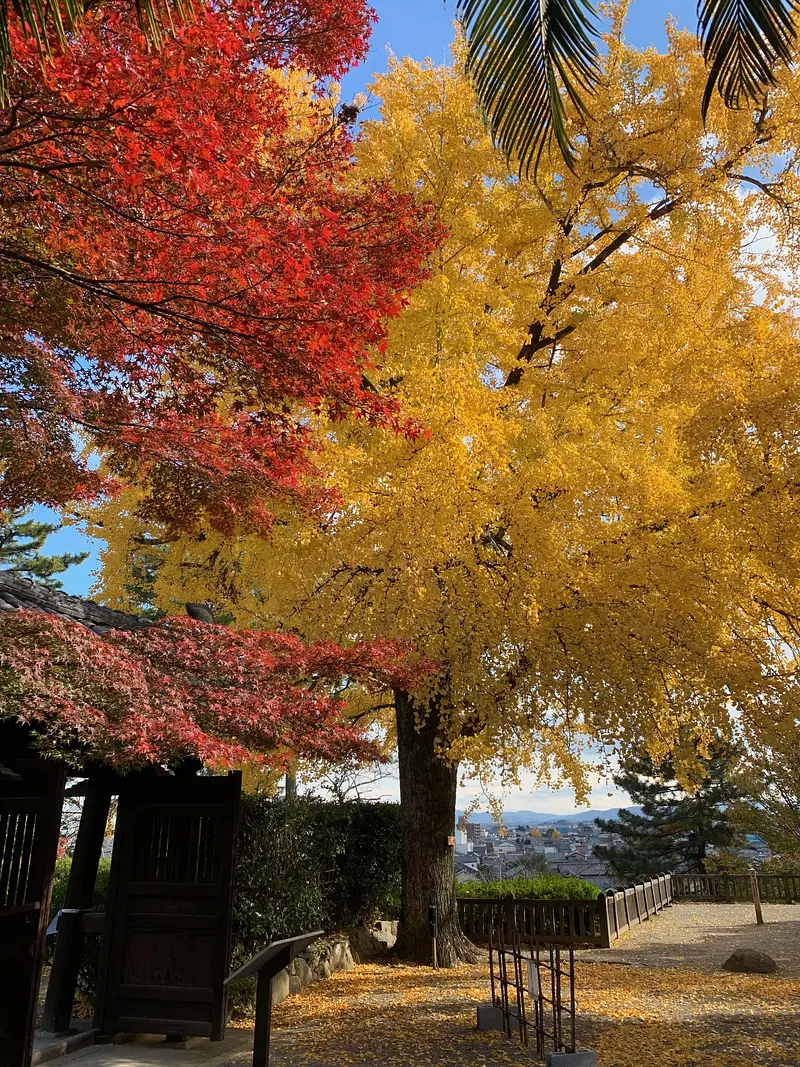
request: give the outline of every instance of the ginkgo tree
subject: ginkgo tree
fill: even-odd
[[[614,0],[610,4],[596,5],[590,0],[458,0],[457,6],[469,43],[465,65],[498,146],[525,171],[538,167],[543,152],[554,138],[564,162],[571,168],[577,151],[570,125],[570,110],[583,116],[595,106],[591,95],[604,76],[598,56],[599,10],[613,18],[626,15],[631,0]],[[705,117],[716,90],[728,108],[736,109],[760,106],[766,93],[775,86],[779,68],[796,60],[798,0],[697,0],[698,37],[707,65],[707,79],[702,94],[702,112]]]
[[[537,182],[510,177],[485,131],[458,54],[449,69],[399,61],[375,84],[383,119],[366,125],[358,153],[362,175],[387,175],[398,190],[417,190],[432,203],[449,236],[430,261],[430,276],[392,326],[380,382],[428,432],[412,441],[365,426],[315,422],[324,465],[342,493],[341,505],[324,523],[282,514],[269,541],[253,536],[186,538],[164,549],[154,594],[165,607],[176,599],[219,598],[239,626],[268,625],[346,641],[381,636],[408,639],[437,666],[412,693],[395,686],[385,726],[398,749],[404,833],[403,918],[397,952],[429,961],[428,904],[439,908],[439,960],[448,965],[471,951],[457,930],[451,845],[459,773],[514,784],[524,767],[586,795],[591,764],[622,748],[671,757],[685,783],[714,731],[797,728],[797,690],[786,635],[799,610],[800,336],[793,308],[798,250],[792,222],[800,188],[794,81],[756,118],[714,110],[706,130],[696,102],[705,69],[692,36],[672,31],[667,55],[626,48],[621,21],[609,36],[605,78],[575,171],[541,172]],[[136,538],[159,533],[140,524],[134,497],[117,510],[104,564],[103,593],[123,603],[125,574],[136,554]],[[367,701],[357,712],[362,722],[385,715]],[[764,256],[752,242],[767,235],[775,250]]]

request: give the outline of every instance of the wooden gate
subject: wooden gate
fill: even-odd
[[[225,1028],[225,980],[228,968],[233,867],[241,777],[238,772],[224,777],[147,777],[123,785],[119,798],[95,1021],[103,1033],[127,1032],[209,1037],[221,1041]]]
[[[0,780],[0,1067],[27,1067],[30,1061],[53,876],[59,840],[64,781],[63,766],[42,760],[18,760],[13,766],[17,779],[6,773]]]

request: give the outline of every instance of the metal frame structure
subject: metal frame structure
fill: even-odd
[[[576,1051],[576,1026],[574,948],[556,943],[539,941],[533,936],[523,941],[513,902],[508,902],[502,913],[499,908],[489,930],[490,976],[493,1006],[501,1008],[505,1032],[510,1039],[516,1032],[525,1048],[530,1046],[532,1029],[537,1057],[543,1059],[548,1051],[572,1053]]]

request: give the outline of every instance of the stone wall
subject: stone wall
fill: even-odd
[[[397,938],[397,922],[378,921],[370,925],[360,924],[347,936],[333,936],[322,938],[313,944],[286,969],[278,973],[273,980],[272,995],[274,1004],[279,1004],[308,985],[328,978],[334,973],[352,970],[356,964],[377,960],[388,957]],[[253,1014],[255,1010],[255,979],[244,981],[234,987],[230,1006],[236,1013]]]

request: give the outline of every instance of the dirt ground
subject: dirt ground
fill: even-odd
[[[669,907],[651,920],[632,929],[610,950],[603,952],[595,950],[579,953],[581,958],[658,968],[689,967],[708,972],[716,971],[735,948],[751,948],[767,953],[777,961],[780,975],[800,977],[800,905],[763,905],[764,925],[756,925],[754,907],[750,904],[687,904]]]
[[[776,906],[765,909],[766,925],[756,929],[752,909],[742,905],[678,905],[627,935],[613,950],[582,952],[576,966],[579,1047],[596,1049],[601,1067],[800,1067],[800,907]],[[475,1028],[475,1008],[489,1001],[488,965],[484,962],[447,971],[387,965],[367,965],[315,985],[286,1001],[275,1012],[275,1065],[297,1067],[519,1067],[537,1062],[533,1052],[501,1034],[478,1034]],[[777,958],[781,972],[773,976],[727,974],[719,966],[736,946],[758,947]]]

